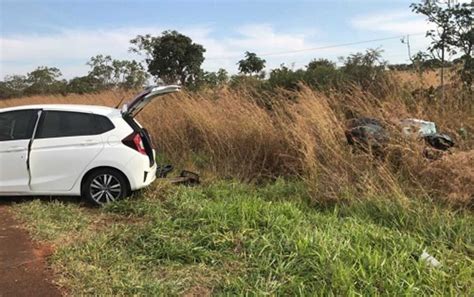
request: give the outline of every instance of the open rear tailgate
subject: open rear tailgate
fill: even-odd
[[[155,98],[167,94],[177,92],[180,90],[180,86],[176,85],[170,85],[166,86],[154,86],[146,88],[143,92],[138,95],[129,103],[122,105],[122,115],[133,118],[150,102]]]

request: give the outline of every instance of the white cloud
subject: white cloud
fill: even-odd
[[[432,28],[432,25],[428,24],[426,20],[422,17],[417,15],[412,12],[402,11],[389,12],[385,11],[380,11],[372,14],[357,16],[351,20],[351,24],[357,29],[369,31],[376,31],[402,35],[411,34],[422,33]]]
[[[313,42],[314,34],[310,33],[293,34],[284,32],[277,32],[270,24],[247,24],[236,29],[233,37],[226,37],[221,40],[212,39],[202,43],[205,45],[212,45],[208,47],[207,59],[205,63],[211,70],[215,70],[220,67],[226,68],[234,74],[237,70],[236,62],[242,58],[245,51],[255,52],[258,55],[263,55],[267,62],[267,69],[271,69],[277,67],[282,63],[288,64],[294,62],[296,56],[300,59],[310,60],[314,53],[287,54],[283,56],[269,57],[265,57],[265,54],[279,52],[292,51],[316,47],[323,44]]]
[[[426,30],[427,31],[436,27],[432,24],[427,22],[425,17],[421,16],[409,11],[393,11],[389,12],[385,11],[379,11],[368,14],[356,16],[350,22],[353,28],[366,32],[374,32],[385,33],[389,36],[404,35],[410,35],[410,39],[411,53],[412,55],[419,51],[425,51],[429,45],[430,39],[425,37]],[[406,62],[408,58],[406,51],[406,45],[399,42],[397,44],[393,43],[389,46],[384,48],[385,50],[385,58],[390,61],[401,62]]]
[[[138,34],[159,34],[164,29],[155,27],[137,27],[133,28],[121,28],[109,30],[63,30],[58,33],[46,35],[15,35],[0,38],[0,77],[14,73],[23,74],[41,65],[54,66],[61,69],[64,76],[68,78],[84,74],[88,71],[85,65],[89,58],[98,54],[107,54],[120,59],[141,59],[137,55],[127,52],[130,46],[129,41]],[[217,38],[211,26],[195,26],[187,28],[179,28],[180,32],[189,36],[196,42],[206,47],[204,69],[213,71],[223,67],[233,74],[237,71],[236,63],[243,55],[244,51],[253,51],[261,55],[269,52],[290,51],[314,47],[318,45],[310,41],[315,33],[295,34],[278,32],[271,26],[267,24],[243,25],[228,33],[229,37]],[[281,57],[267,59],[267,66],[271,68],[276,67],[283,62],[289,63],[294,60],[290,54],[288,61],[284,61]],[[298,54],[299,58],[307,56],[309,61],[310,54]]]
[[[247,25],[240,27],[237,31],[240,35],[239,37],[226,40],[229,45],[230,46],[238,48],[245,48],[249,50],[257,50],[262,54],[270,52],[275,52],[293,50],[299,50],[314,46],[309,40],[305,34],[294,34],[275,32],[272,26],[265,24],[258,24],[256,25]]]

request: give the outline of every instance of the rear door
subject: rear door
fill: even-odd
[[[122,107],[122,113],[125,117],[129,117],[133,118],[150,102],[155,98],[164,95],[180,91],[180,86],[174,85],[170,85],[168,86],[156,86],[150,87],[146,89],[141,93],[134,98],[130,103],[126,104]]]
[[[19,110],[0,113],[0,193],[25,193],[29,191],[28,150],[40,110],[27,109],[29,110]]]
[[[44,111],[39,122],[38,129],[33,143],[31,147],[30,160],[31,181],[30,185],[32,192],[62,192],[71,190],[81,174],[102,150],[104,146],[103,140],[101,134],[109,130],[113,129],[113,124],[106,118],[102,116],[89,113],[50,110]],[[103,125],[108,122],[109,128]]]

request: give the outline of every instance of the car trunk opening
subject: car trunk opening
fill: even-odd
[[[147,130],[139,125],[134,119],[141,110],[150,102],[154,99],[161,96],[172,93],[180,91],[180,86],[174,85],[169,85],[167,86],[153,86],[146,88],[143,92],[139,94],[129,103],[127,103],[122,106],[122,115],[124,119],[132,128],[134,132],[140,135],[146,153],[150,160],[150,168],[155,163],[151,138]]]
[[[152,141],[150,136],[148,132],[145,128],[143,128],[132,118],[128,116],[123,116],[124,120],[126,121],[136,134],[140,136],[145,152],[149,159],[150,163],[150,167],[154,165],[155,163],[153,151]]]

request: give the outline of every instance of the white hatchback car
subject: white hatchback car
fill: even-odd
[[[155,154],[148,132],[134,118],[152,98],[178,91],[180,86],[164,86],[162,87],[149,87],[121,109],[99,106],[75,105],[34,105],[0,109],[0,196],[36,195],[61,196],[81,196],[90,202],[99,205],[125,197],[132,191],[146,187],[155,180],[157,167],[155,160]]]

